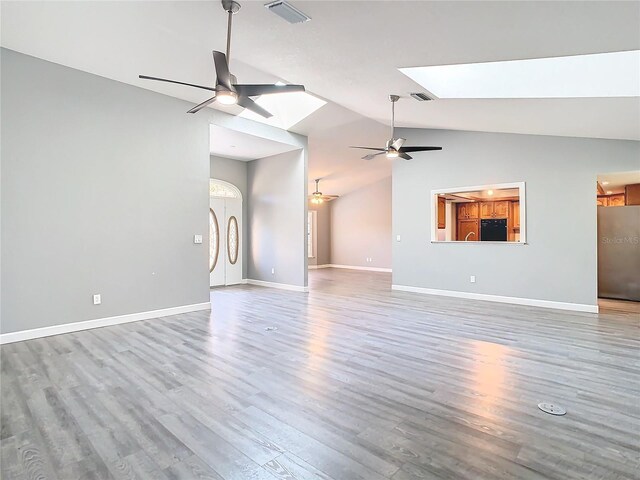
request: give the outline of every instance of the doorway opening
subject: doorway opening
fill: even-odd
[[[242,251],[243,233],[242,229],[243,201],[242,194],[238,187],[228,182],[217,179],[210,179],[209,240],[209,258],[210,286],[234,285],[242,282],[242,270],[243,258]]]
[[[610,173],[598,175],[596,188],[598,247],[598,292],[599,304],[608,308],[640,310],[640,282],[640,202],[640,170],[638,171]]]

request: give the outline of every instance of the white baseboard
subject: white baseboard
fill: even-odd
[[[15,332],[0,334],[0,344],[7,344],[32,339],[97,328],[132,322],[186,313],[203,310],[207,310],[211,308],[210,302],[180,306],[150,311],[122,315],[77,322],[51,326]]]
[[[320,269],[329,268],[333,265],[329,264],[325,264],[321,265],[308,265],[308,269],[312,269],[310,270],[316,269]]]
[[[251,285],[261,286],[266,287],[279,289],[291,291],[304,292],[309,292],[309,287],[298,286],[296,285],[286,284],[274,282],[260,281],[262,280],[247,279],[247,283]]]
[[[367,271],[382,272],[392,272],[392,268],[372,267],[356,266],[346,265],[330,264],[323,268],[334,268],[347,269]]]
[[[501,303],[505,303],[530,306],[583,312],[594,313],[599,313],[598,305],[580,304],[543,300],[495,295],[455,291],[434,289],[419,287],[400,285],[392,285],[392,290],[434,295],[477,300],[489,301]]]

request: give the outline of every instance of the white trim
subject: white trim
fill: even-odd
[[[247,284],[259,286],[279,289],[291,291],[304,292],[309,292],[309,288],[307,285],[306,287],[288,284],[274,282],[260,281],[262,280],[247,279],[246,282]]]
[[[308,265],[308,269],[314,270],[315,269],[320,269],[329,268],[333,265],[329,264],[324,264],[322,265]]]
[[[598,313],[598,305],[581,304],[515,297],[475,293],[434,289],[402,285],[392,285],[392,290],[442,296],[505,303],[555,309],[594,313]]]
[[[180,306],[150,311],[115,316],[77,322],[32,329],[2,334],[0,334],[0,344],[5,344],[38,338],[91,329],[144,320],[198,311],[211,309],[210,301],[203,303]]]
[[[349,269],[366,271],[383,272],[392,272],[392,268],[374,267],[355,266],[347,265],[330,264],[326,266],[329,268]]]

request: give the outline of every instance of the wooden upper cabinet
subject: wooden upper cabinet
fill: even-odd
[[[509,215],[509,201],[494,201],[490,202],[480,202],[480,218],[484,219],[501,218],[507,218]]]
[[[640,184],[630,184],[625,187],[625,196],[626,200],[625,205],[640,205]]]
[[[440,197],[438,197],[438,208],[437,212],[438,218],[437,216],[438,222],[438,229],[444,229],[446,226],[446,202],[444,198]]]
[[[481,202],[480,205],[480,218],[484,219],[489,218],[493,218],[493,202]]]
[[[467,219],[471,219],[478,218],[478,204],[474,202],[467,202],[463,203],[459,203],[457,206],[457,216],[458,220]]]
[[[608,197],[604,196],[598,196],[597,199],[597,205],[600,206],[607,206],[609,205],[608,201]]]
[[[511,228],[514,229],[519,229],[520,227],[520,202],[518,201],[509,202],[511,203]]]
[[[509,206],[510,202],[508,201],[497,201],[492,203],[494,203],[494,218],[507,218],[509,214]]]

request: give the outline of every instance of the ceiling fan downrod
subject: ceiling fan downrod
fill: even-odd
[[[224,9],[228,14],[227,31],[227,37],[226,52],[227,64],[229,64],[230,54],[231,35],[232,25],[232,16],[240,10],[241,6],[239,3],[233,0],[221,0],[222,5]]]
[[[392,142],[395,138],[395,103],[401,98],[397,95],[389,95],[389,99],[392,103],[392,123],[391,127],[392,129],[391,136]]]

